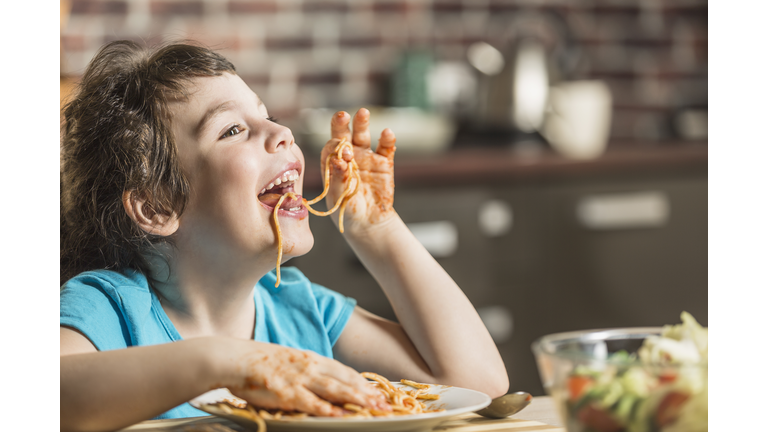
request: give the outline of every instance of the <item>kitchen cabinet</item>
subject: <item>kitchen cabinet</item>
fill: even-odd
[[[679,322],[680,311],[687,310],[707,326],[707,183],[705,173],[674,175],[665,179],[602,179],[578,183],[552,184],[529,190],[527,201],[521,200],[517,191],[499,191],[500,195],[530,205],[526,210],[517,205],[515,230],[526,232],[515,239],[513,234],[494,240],[494,284],[501,299],[512,311],[515,325],[512,338],[498,345],[510,375],[511,389],[526,389],[538,395],[543,394],[530,346],[535,339],[549,333],[585,329],[634,326],[658,326]],[[653,226],[634,226],[599,229],[589,228],[579,221],[577,210],[584,197],[634,195],[651,191],[665,197],[668,203],[668,216],[661,224]]]
[[[472,181],[411,184],[396,188],[395,207],[404,221],[412,226],[442,228],[447,245],[433,244],[437,260],[459,284],[480,313],[496,341],[508,369],[511,391],[526,390],[535,395],[544,395],[530,347],[535,339],[548,333],[593,328],[632,326],[657,326],[678,322],[680,311],[689,310],[702,324],[707,325],[707,163],[694,165],[657,169],[652,165],[638,169],[536,175],[504,179],[497,176],[478,176]],[[396,319],[383,293],[361,264],[328,218],[309,218],[316,245],[309,254],[290,261],[314,281],[357,299],[360,306],[387,318]],[[315,196],[319,190],[307,190],[306,196]]]

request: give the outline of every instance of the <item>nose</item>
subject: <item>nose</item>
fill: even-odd
[[[288,150],[294,143],[294,138],[290,129],[284,126],[270,122],[273,125],[274,129],[270,131],[269,135],[266,141],[266,148],[268,152],[273,153],[282,150]]]

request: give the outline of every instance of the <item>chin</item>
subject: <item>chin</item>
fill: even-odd
[[[309,238],[299,244],[296,245],[295,249],[291,255],[293,257],[297,257],[302,256],[310,252],[314,244],[314,239],[310,234]]]
[[[314,244],[314,238],[308,226],[307,225],[306,229],[302,229],[300,234],[295,240],[292,246],[284,249],[284,256],[292,258],[302,256],[310,252]]]

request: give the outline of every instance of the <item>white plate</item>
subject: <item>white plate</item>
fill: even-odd
[[[490,404],[491,398],[485,394],[477,391],[456,387],[434,385],[429,389],[429,393],[440,395],[440,399],[431,401],[424,401],[428,408],[443,408],[441,412],[388,417],[362,418],[310,417],[295,419],[265,420],[268,432],[291,431],[311,432],[316,431],[339,431],[362,430],[368,432],[387,431],[400,432],[429,430],[451,417],[461,414],[476,411],[486,407]],[[193,406],[207,412],[202,405],[221,401],[225,399],[238,399],[226,389],[218,389],[206,393],[190,401]],[[256,423],[240,416],[215,414],[241,425],[255,430]],[[398,382],[391,383],[398,387],[405,387]]]

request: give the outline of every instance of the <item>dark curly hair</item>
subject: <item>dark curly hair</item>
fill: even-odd
[[[182,214],[189,198],[190,187],[179,161],[176,145],[171,131],[168,102],[188,96],[185,90],[192,78],[235,73],[235,67],[222,56],[207,48],[190,43],[177,43],[150,49],[129,41],[117,41],[105,45],[90,62],[72,98],[63,109],[60,214],[60,278],[62,283],[81,272],[94,269],[120,270],[130,268],[148,273],[148,263],[143,253],[150,247],[162,242],[172,243],[172,238],[146,234],[127,214],[123,207],[122,196],[125,191],[139,194],[155,211]]]

